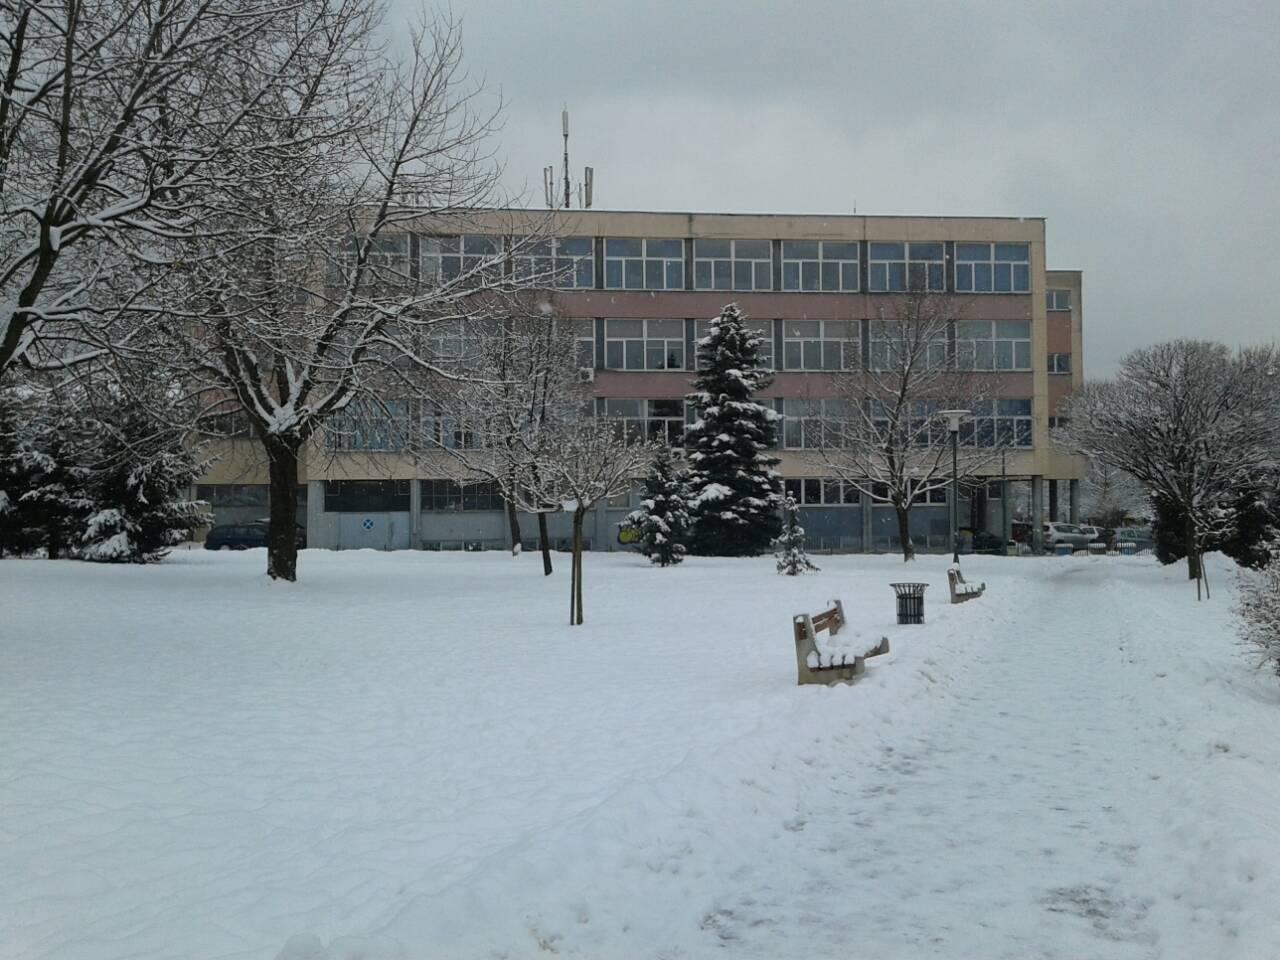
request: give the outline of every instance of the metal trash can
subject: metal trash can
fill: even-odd
[[[1065,542],[1059,542],[1054,545],[1054,555],[1059,556],[1071,556],[1074,551],[1074,547],[1071,543]]]
[[[900,582],[891,584],[897,597],[897,624],[924,624],[924,594],[928,584],[920,582]]]

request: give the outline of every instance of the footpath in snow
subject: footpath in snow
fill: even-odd
[[[546,582],[534,557],[306,552],[297,586],[267,583],[261,550],[235,555],[180,552],[156,568],[1,560],[0,572],[0,956],[38,960],[509,958],[556,956],[589,958],[1272,958],[1280,946],[1280,680],[1256,671],[1233,635],[1231,572],[1214,558],[1215,599],[1199,605],[1181,570],[1134,558],[965,559],[966,574],[990,585],[983,599],[947,606],[944,558],[824,557],[820,575],[779,578],[769,561],[695,561],[664,571],[619,554],[587,556],[587,625],[567,627],[567,568]],[[839,596],[855,629],[890,636],[892,647],[854,687],[796,687],[790,614],[820,608]],[[894,626],[891,579],[929,580],[924,627]]]

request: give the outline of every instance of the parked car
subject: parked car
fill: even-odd
[[[1115,530],[1111,528],[1101,527],[1090,525],[1081,525],[1081,530],[1087,534],[1090,538],[1089,543],[1095,543],[1100,542],[1105,544],[1109,548],[1113,547],[1115,540]]]
[[[1154,545],[1153,533],[1151,527],[1122,527],[1116,529],[1115,533],[1117,545],[1129,542],[1134,544],[1135,551],[1140,552],[1153,549]]]
[[[1042,524],[1042,533],[1045,552],[1053,552],[1058,543],[1068,543],[1074,548],[1085,549],[1091,540],[1091,536],[1083,531],[1079,526],[1073,524],[1057,522],[1051,522]]]
[[[307,534],[305,526],[299,524],[295,524],[295,542],[297,549],[305,549],[307,545]],[[253,522],[260,526],[266,531],[269,527],[269,518],[263,518]]]
[[[217,550],[221,549],[242,550],[267,546],[267,530],[263,525],[250,523],[251,524],[233,524],[217,525],[211,528],[204,542],[204,548],[208,550]]]

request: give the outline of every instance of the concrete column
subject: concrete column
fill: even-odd
[[[408,547],[412,550],[421,549],[422,542],[421,533],[421,485],[416,475],[410,482],[410,496],[409,500],[410,516],[410,543]]]
[[[1057,522],[1059,518],[1058,504],[1059,500],[1058,495],[1058,481],[1051,478],[1048,482],[1048,490],[1049,504],[1048,517],[1051,522]]]
[[[1043,479],[1042,475],[1036,475],[1029,478],[1032,485],[1031,507],[1032,543],[1033,554],[1039,556],[1043,551],[1043,536],[1042,525],[1044,521],[1044,512]]]
[[[1074,524],[1079,522],[1079,479],[1071,479],[1069,482],[1069,522]]]
[[[860,506],[862,525],[862,553],[872,553],[872,506],[871,499],[864,494],[860,499]]]
[[[1007,545],[1011,537],[1011,531],[1012,523],[1010,505],[1010,482],[1006,479],[1001,481],[1001,505],[1002,535],[1004,543]]]
[[[307,509],[307,539],[308,547],[326,547],[331,548],[335,545],[322,541],[322,521],[324,513],[324,481],[312,480],[308,482]]]

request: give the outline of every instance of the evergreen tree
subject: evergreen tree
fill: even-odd
[[[189,446],[184,443],[180,432],[157,422],[142,405],[129,399],[116,402],[96,425],[100,433],[97,463],[90,487],[94,510],[86,519],[82,536],[81,556],[88,561],[149,563],[165,556],[170,547],[188,537],[191,528],[206,522],[203,505],[189,500],[185,494],[204,468]]]
[[[678,564],[683,560],[687,550],[685,542],[692,522],[688,510],[689,490],[687,472],[677,466],[669,449],[664,447],[660,449],[644,482],[641,507],[626,518],[625,525],[637,532],[639,550],[653,563],[663,566]]]
[[[781,534],[775,541],[775,553],[778,573],[793,576],[820,569],[808,557],[805,548],[805,533],[799,522],[799,509],[793,497],[786,496],[783,508],[784,513],[783,530]]]
[[[767,550],[780,531],[781,482],[774,468],[780,461],[766,452],[775,445],[777,414],[770,408],[754,401],[753,395],[772,381],[772,377],[757,366],[761,336],[744,326],[742,313],[736,304],[727,305],[698,346],[699,371],[694,381],[695,390],[687,397],[698,411],[698,420],[686,430],[685,443],[690,469],[691,504],[694,521],[690,549],[695,554],[718,556],[756,556]]]

